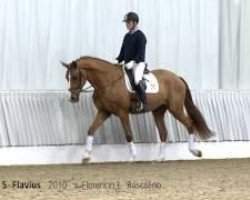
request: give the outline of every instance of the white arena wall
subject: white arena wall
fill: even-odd
[[[79,103],[72,104],[68,99],[68,93],[64,91],[0,91],[0,165],[25,164],[47,164],[70,163],[80,163],[85,144],[85,140],[88,128],[96,112],[91,96],[92,92],[82,93]],[[196,90],[192,92],[195,103],[203,114],[209,126],[216,133],[214,138],[209,141],[203,142],[197,141],[198,145],[203,152],[203,159],[231,158],[250,157],[250,91],[238,90]],[[125,161],[129,160],[128,148],[126,142],[119,119],[113,115],[96,132],[94,138],[94,145],[92,162]],[[138,161],[149,161],[158,159],[159,143],[159,137],[151,113],[141,115],[131,115],[131,121],[134,134],[134,140],[138,149]],[[170,115],[166,113],[165,120],[169,133],[167,138],[168,143],[165,154],[167,160],[176,160],[197,159],[188,152],[187,145],[187,132],[183,126]]]
[[[206,142],[197,142],[204,154],[203,159],[250,157],[250,36],[250,0],[211,0],[207,1],[185,0],[73,0],[38,0],[34,1],[26,0],[0,0],[1,4],[0,9],[0,165],[25,164],[39,164],[80,163],[84,147],[87,130],[96,111],[91,99],[91,92],[82,94],[80,103],[73,104],[68,101],[68,93],[64,90],[69,87],[65,77],[65,69],[60,64],[60,60],[69,62],[85,55],[97,57],[113,62],[119,53],[123,37],[127,31],[122,21],[124,14],[130,11],[136,11],[140,17],[139,27],[147,36],[146,60],[150,70],[162,68],[172,71],[185,79],[191,88],[195,102],[203,114],[208,124],[216,133],[215,137]],[[128,161],[128,150],[120,121],[113,115],[95,134],[92,162],[123,161]],[[131,116],[131,121],[134,132],[134,139],[139,153],[138,160],[157,160],[159,145],[159,137],[150,113],[145,115]],[[166,160],[195,159],[187,150],[187,130],[167,113],[165,120],[169,133],[167,141]]]

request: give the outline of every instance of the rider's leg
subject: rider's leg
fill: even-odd
[[[145,67],[145,64],[143,63],[139,63],[137,64],[135,63],[132,69],[133,69],[133,72],[135,83],[137,87],[137,92],[139,93],[140,99],[142,103],[142,110],[146,111],[147,109],[147,104],[145,90],[144,86],[145,87],[142,81],[142,78]]]
[[[142,107],[141,109],[142,111],[146,111],[147,109],[147,100],[145,90],[145,86],[142,80],[140,80],[138,85],[137,86],[137,91],[140,97],[141,103],[142,103]]]
[[[140,84],[139,83],[142,79],[143,74],[145,67],[145,63],[141,62],[142,63],[134,63],[134,65],[132,69],[133,69],[134,80],[136,85]]]

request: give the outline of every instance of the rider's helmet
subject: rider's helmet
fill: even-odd
[[[139,17],[137,13],[133,12],[128,12],[124,17],[123,22],[127,22],[131,21],[136,22],[138,23],[139,21]]]

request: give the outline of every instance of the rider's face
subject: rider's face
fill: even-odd
[[[132,21],[127,21],[126,24],[126,26],[128,30],[132,30],[134,27],[134,22]]]

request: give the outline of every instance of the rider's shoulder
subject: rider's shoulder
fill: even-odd
[[[139,30],[135,32],[137,35],[145,37],[145,35],[143,31],[141,30]]]
[[[130,36],[129,32],[125,34],[124,37],[125,38],[129,37]]]
[[[147,40],[145,34],[140,30],[136,31],[138,32],[137,35],[138,38],[145,40]]]

